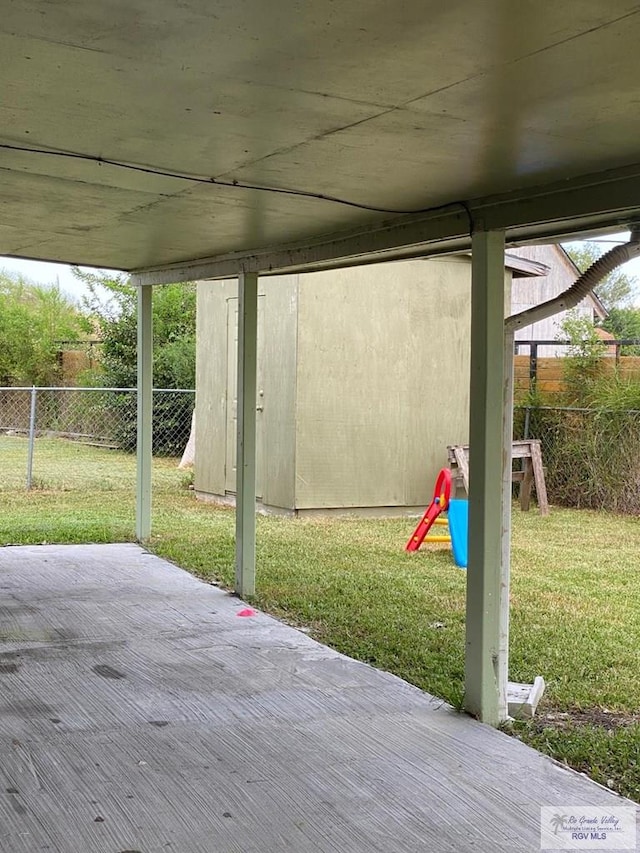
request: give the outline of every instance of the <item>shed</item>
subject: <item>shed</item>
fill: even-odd
[[[257,499],[266,510],[300,514],[343,512],[393,514],[420,510],[430,496],[438,470],[447,463],[447,444],[468,444],[471,260],[463,255],[260,279],[258,302],[257,465]],[[236,484],[236,419],[237,283],[236,279],[201,282],[198,291],[198,346],[195,491],[203,499],[233,501]],[[555,245],[515,249],[506,259],[506,282],[514,280],[512,310],[524,307],[514,299],[526,291],[527,307],[563,291],[578,275],[566,272],[565,253]]]
[[[257,495],[265,507],[300,513],[349,509],[386,511],[418,507],[429,490],[425,483],[446,460],[446,444],[467,438],[470,303],[470,259],[461,257],[407,262],[261,279],[258,310]],[[237,280],[208,281],[198,288],[198,346],[195,487],[198,494],[225,498],[235,493]]]

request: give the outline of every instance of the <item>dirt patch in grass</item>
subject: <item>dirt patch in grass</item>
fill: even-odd
[[[615,712],[600,708],[593,708],[589,709],[577,709],[566,712],[551,712],[537,718],[531,728],[539,732],[551,728],[559,730],[583,726],[598,727],[611,731],[640,724],[640,713],[627,713]]]

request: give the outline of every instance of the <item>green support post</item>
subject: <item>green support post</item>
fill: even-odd
[[[472,237],[472,290],[469,473],[469,541],[466,612],[465,709],[490,725],[496,725],[506,717],[506,684],[502,676],[504,669],[501,659],[501,583],[503,467],[504,347],[504,233],[500,231],[477,231]]]
[[[256,522],[255,511],[256,489],[256,381],[257,359],[257,287],[258,277],[256,273],[242,273],[239,277],[238,288],[237,421],[236,511],[236,565],[235,592],[242,597],[251,596],[255,593],[255,578]]]
[[[152,289],[152,285],[139,285],[138,290],[137,363],[137,477],[136,500],[136,539],[141,542],[149,539],[151,532],[152,453],[153,366]]]
[[[500,719],[505,719],[508,715],[508,676],[509,654],[510,596],[512,489],[512,464],[514,393],[514,332],[505,328],[504,335],[504,384],[502,480],[501,572],[500,603],[500,636],[498,682],[501,705],[499,709]],[[504,308],[506,314],[510,314],[510,304]]]

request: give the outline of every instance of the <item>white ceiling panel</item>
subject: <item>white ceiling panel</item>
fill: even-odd
[[[550,182],[640,163],[639,55],[640,6],[628,0],[559,3],[548,0],[428,2],[413,0],[392,4],[378,0],[272,0],[154,0],[25,0],[4,3],[0,23],[0,253],[132,270],[307,240],[389,219],[390,214],[541,186]],[[379,212],[317,199],[202,182],[207,179],[334,196]]]

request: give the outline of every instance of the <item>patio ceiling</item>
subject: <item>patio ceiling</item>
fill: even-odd
[[[332,235],[367,233],[409,222],[427,238],[464,239],[470,229],[469,212],[481,218],[485,198],[505,193],[519,212],[522,240],[536,235],[534,223],[551,217],[526,206],[542,196],[538,188],[558,181],[549,198],[576,185],[591,194],[561,215],[599,224],[625,220],[640,208],[640,116],[637,83],[640,5],[630,0],[584,0],[580,4],[532,0],[492,3],[359,0],[272,0],[153,0],[23,0],[5,3],[0,25],[2,100],[0,108],[0,254],[142,271],[221,255],[236,259],[269,247],[312,246]],[[243,188],[242,184],[334,196],[372,210],[315,198]],[[395,215],[463,201],[446,211],[450,225],[434,227],[434,214]],[[389,257],[417,238],[406,234],[386,240]],[[206,182],[211,176],[232,186]],[[362,257],[374,247],[362,244]],[[592,214],[607,210],[607,220]],[[625,166],[623,173],[602,174]]]

